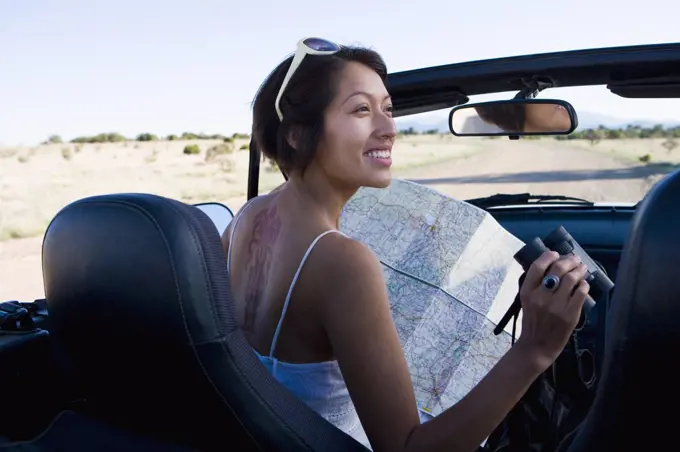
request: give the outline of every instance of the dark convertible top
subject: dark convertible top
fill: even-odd
[[[605,85],[615,94],[625,97],[680,97],[680,43],[614,47],[546,53],[474,61],[430,67],[389,74],[388,88],[393,97],[395,116],[401,116],[447,108],[467,102],[467,96],[521,90],[532,80],[546,81],[553,87]]]
[[[389,74],[388,87],[393,99],[394,117],[409,115],[448,108],[468,102],[468,96],[475,95],[524,90],[531,95],[547,87],[559,87],[605,85],[615,94],[623,97],[654,98],[680,98],[680,43],[669,43],[566,51],[473,61],[398,72]],[[248,185],[248,200],[257,195],[261,156],[251,139]]]

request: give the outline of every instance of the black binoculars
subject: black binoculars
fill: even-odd
[[[586,298],[583,309],[586,315],[595,305],[595,299],[609,292],[614,288],[614,284],[598,264],[587,254],[573,237],[566,230],[563,226],[560,226],[542,240],[538,236],[526,243],[513,257],[522,267],[526,271],[537,258],[547,251],[555,251],[563,257],[576,254],[587,267],[586,280],[590,286],[590,291]],[[519,313],[522,306],[518,296],[493,331],[495,335],[500,334],[512,318]]]

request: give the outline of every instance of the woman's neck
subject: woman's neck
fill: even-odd
[[[337,228],[339,227],[339,220],[341,211],[350,198],[356,193],[357,189],[340,189],[336,187],[325,177],[315,177],[315,173],[305,173],[304,179],[295,174],[290,176],[283,189],[290,192],[301,202],[307,204],[320,214],[322,219]]]

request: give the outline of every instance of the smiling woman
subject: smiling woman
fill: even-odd
[[[537,260],[523,286],[523,336],[468,396],[433,418],[417,410],[413,383],[391,312],[383,269],[376,255],[367,246],[339,231],[340,213],[350,198],[362,187],[382,188],[390,185],[392,148],[397,135],[391,99],[386,87],[387,70],[380,56],[370,49],[341,46],[317,38],[300,40],[295,55],[281,63],[266,79],[256,96],[253,111],[253,144],[287,173],[288,179],[277,191],[249,200],[222,235],[239,327],[262,364],[282,385],[328,421],[375,451],[474,451],[506,415],[536,377],[546,369],[563,348],[578,319],[587,286],[581,283],[584,269],[574,261],[564,261],[553,270],[567,282],[563,291],[548,292],[539,287],[539,278],[558,257],[547,253]],[[557,307],[558,316],[547,313],[545,306]]]
[[[250,202],[241,210],[223,236],[239,322],[243,332],[262,362],[281,383],[321,415],[366,446],[370,444],[343,380],[343,375],[321,318],[327,316],[324,306],[331,301],[323,280],[309,273],[324,267],[326,276],[333,274],[327,267],[333,261],[342,261],[335,249],[353,249],[355,244],[337,230],[340,209],[360,186],[385,187],[390,183],[391,150],[396,136],[391,100],[385,86],[387,70],[380,56],[369,49],[338,46],[328,41],[313,38],[300,41],[296,54],[279,65],[261,86],[253,104],[253,138],[256,146],[288,176],[288,181],[275,191]],[[412,413],[418,421],[414,403]]]

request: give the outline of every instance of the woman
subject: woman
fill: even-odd
[[[286,59],[265,80],[255,98],[253,109],[253,137],[258,147],[286,173],[289,179],[273,193],[254,198],[243,207],[223,236],[238,319],[247,340],[274,377],[331,423],[377,451],[471,451],[478,447],[510,410],[538,375],[547,369],[561,351],[576,324],[589,285],[584,282],[585,268],[573,259],[558,260],[556,253],[546,253],[533,264],[520,291],[524,309],[521,337],[489,374],[457,405],[421,425],[407,365],[389,309],[386,285],[378,258],[364,245],[338,232],[341,208],[361,186],[386,187],[390,184],[391,151],[397,132],[392,116],[392,104],[385,85],[387,70],[380,56],[370,49],[338,46],[320,39],[301,40],[295,57]],[[547,270],[562,281],[554,291],[540,284]]]
[[[507,104],[497,104],[481,105],[474,108],[478,115],[485,123],[497,126],[506,132],[523,132],[525,121],[525,106],[522,104],[516,104],[511,103]]]
[[[475,107],[475,111],[484,122],[497,126],[507,133],[550,133],[565,132],[570,129],[572,123],[568,111],[562,105],[553,103],[532,103],[528,104],[516,103],[498,104],[482,105]]]

